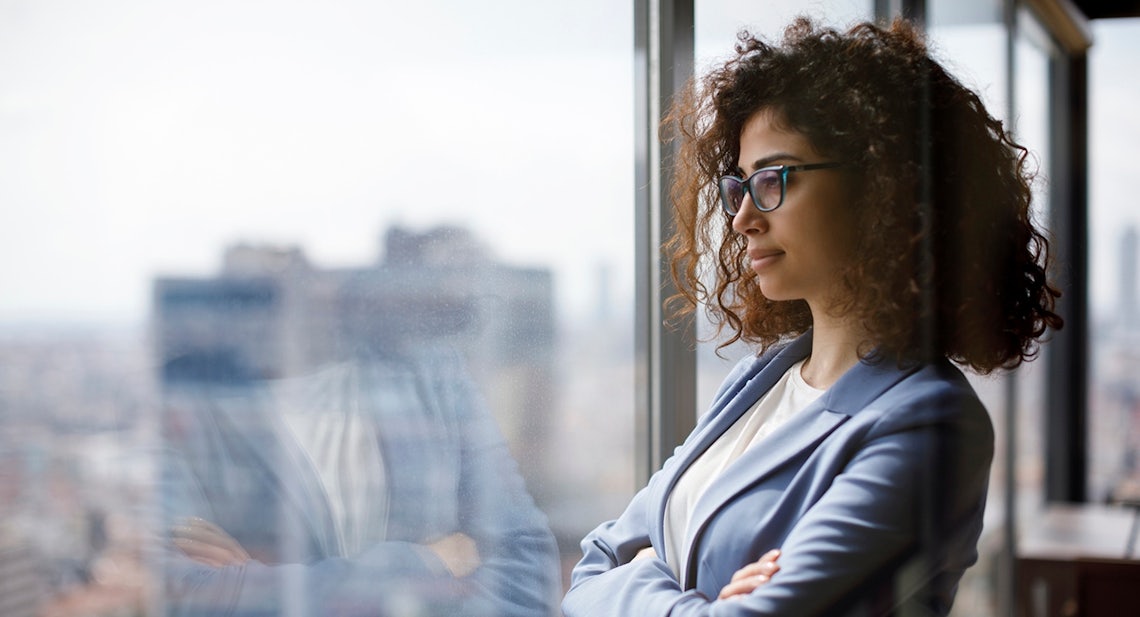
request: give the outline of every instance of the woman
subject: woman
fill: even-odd
[[[884,28],[863,23],[841,33],[801,18],[788,28],[779,47],[742,34],[734,57],[705,77],[673,110],[669,125],[681,141],[673,193],[677,227],[667,246],[680,293],[673,306],[684,315],[703,303],[727,344],[741,339],[758,347],[731,372],[695,430],[620,516],[589,533],[562,607],[566,615],[789,615],[910,613],[946,615],[963,571],[976,560],[994,435],[988,415],[956,364],[983,374],[1017,366],[1035,355],[1039,338],[1063,322],[1052,310],[1057,291],[1046,281],[1047,242],[1031,221],[1026,151],[1011,140],[977,97],[931,59],[917,30],[900,20]]]

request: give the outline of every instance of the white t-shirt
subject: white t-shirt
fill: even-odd
[[[788,421],[793,415],[815,401],[824,391],[808,385],[801,376],[803,360],[791,367],[764,395],[703,453],[696,459],[677,481],[667,501],[664,519],[666,561],[679,581],[684,579],[686,563],[681,563],[690,550],[689,523],[696,504],[712,482],[718,477],[749,448],[755,447],[768,435]]]
[[[377,436],[378,427],[373,417],[360,408],[361,388],[359,370],[352,366],[336,366],[312,376],[280,381],[275,388],[281,418],[317,474],[331,512],[337,538],[339,556],[352,557],[384,537],[387,512],[386,471]]]

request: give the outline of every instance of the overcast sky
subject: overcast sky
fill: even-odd
[[[560,307],[573,312],[593,305],[597,269],[607,265],[620,289],[629,289],[632,270],[633,75],[631,3],[610,0],[451,2],[165,0],[0,0],[0,320],[144,319],[151,280],[157,274],[213,274],[226,243],[245,241],[301,245],[318,266],[361,266],[376,259],[379,233],[389,224],[465,223],[490,242],[500,258],[516,264],[550,266],[558,275]],[[1130,20],[1097,27],[1092,62],[1093,295],[1100,304],[1114,303],[1117,236],[1124,225],[1139,221],[1132,200],[1140,119],[1132,108],[1140,93],[1134,70],[1140,49],[1140,22]],[[765,15],[748,19],[755,2],[722,0],[698,3],[698,67],[728,52],[739,26],[773,34],[803,3],[766,3]],[[809,10],[841,24],[861,14],[870,2],[809,3]],[[966,40],[961,63],[984,85],[987,57],[966,58],[986,47]]]
[[[0,1],[0,247],[0,319],[144,316],[151,277],[160,273],[212,274],[227,243],[243,241],[301,245],[319,266],[365,265],[376,258],[380,231],[393,222],[419,227],[437,223],[469,224],[508,262],[552,266],[580,282],[604,263],[631,261],[626,246],[632,230],[632,49],[631,10],[605,0],[559,4],[518,0],[489,3],[277,0],[263,2],[112,0]]]

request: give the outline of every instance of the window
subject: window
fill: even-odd
[[[0,182],[0,238],[5,246],[0,316],[0,614],[26,616],[48,608],[93,615],[95,605],[143,606],[150,615],[175,592],[152,584],[160,568],[144,557],[142,529],[165,533],[173,437],[200,418],[198,403],[248,395],[253,389],[357,374],[327,372],[351,362],[391,363],[393,340],[412,350],[445,347],[463,360],[440,378],[466,373],[497,430],[557,544],[563,577],[579,554],[578,541],[592,526],[619,513],[633,491],[633,342],[632,6],[603,1],[552,3],[505,0],[490,5],[446,0],[419,2],[150,3],[119,0],[107,3],[16,3],[0,8],[0,159],[9,171]],[[285,533],[288,509],[258,511],[259,485],[207,485],[228,498],[177,514],[246,518],[250,532]],[[397,494],[401,469],[394,446],[368,450],[348,463],[384,459],[387,480],[363,473],[374,494]],[[332,554],[346,554],[382,534],[341,511]],[[300,416],[285,423],[308,456],[321,458],[314,424]],[[349,509],[353,490],[330,483],[320,462],[312,464],[332,504]],[[392,398],[393,369],[379,383],[375,406],[389,414],[403,403]],[[338,410],[366,395],[333,388]],[[270,410],[318,404],[291,394]],[[422,525],[449,507],[424,501]],[[422,491],[457,479],[424,474]],[[393,508],[381,497],[366,508]]]
[[[1089,448],[1088,500],[1095,502],[1135,504],[1140,498],[1140,387],[1140,358],[1135,351],[1140,329],[1140,312],[1137,307],[1137,235],[1140,223],[1131,188],[1135,159],[1126,153],[1133,151],[1137,125],[1131,103],[1138,94],[1136,81],[1121,77],[1133,74],[1132,60],[1136,57],[1136,37],[1140,30],[1140,19],[1102,19],[1094,22],[1095,43],[1089,54],[1089,221],[1090,295]]]

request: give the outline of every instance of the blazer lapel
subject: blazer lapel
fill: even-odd
[[[219,414],[225,417],[226,424],[245,444],[261,465],[266,476],[275,480],[285,503],[290,503],[304,521],[323,552],[328,555],[337,555],[339,551],[328,502],[315,470],[279,416],[282,399],[270,388],[260,383],[250,395],[241,397],[241,401],[228,401],[237,404],[236,409],[226,405],[218,405]]]
[[[673,468],[659,497],[652,541],[655,546],[664,547],[664,515],[667,501],[677,481],[694,461],[719,437],[733,425],[793,364],[807,356],[811,347],[811,335],[810,331],[782,348],[769,351],[756,361],[754,374],[739,379],[740,385],[729,389],[715,402],[709,412],[713,417],[709,424],[695,436],[693,446],[678,452],[679,459]]]
[[[737,495],[761,482],[788,462],[815,448],[840,425],[848,419],[849,415],[825,409],[821,401],[817,400],[807,408],[798,413],[784,425],[763,439],[762,443],[745,451],[738,459],[730,464],[720,476],[714,479],[697,502],[689,522],[687,533],[689,550],[697,546],[697,540],[713,516]],[[690,576],[695,572],[689,567],[688,572]],[[685,555],[686,560],[691,559],[691,555]]]

